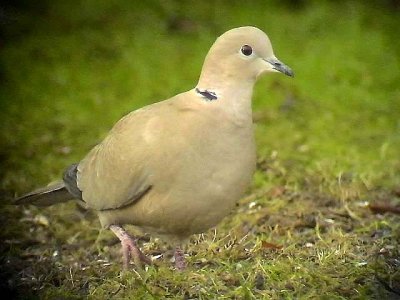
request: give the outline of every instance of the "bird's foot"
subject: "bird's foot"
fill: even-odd
[[[151,265],[151,260],[146,256],[142,253],[137,244],[136,239],[128,234],[121,226],[115,225],[111,225],[110,228],[119,239],[121,242],[123,258],[123,267],[126,271],[128,269],[130,260],[132,258],[136,266],[141,267],[144,265]]]
[[[175,249],[174,254],[175,262],[175,266],[178,271],[182,271],[186,269],[187,265],[184,254],[183,250],[178,247],[176,248]]]

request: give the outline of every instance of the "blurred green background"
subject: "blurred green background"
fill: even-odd
[[[1,185],[3,204],[7,204],[13,197],[57,179],[66,166],[81,159],[91,147],[98,143],[116,121],[125,114],[142,106],[168,98],[177,93],[195,87],[205,55],[217,36],[234,27],[249,25],[257,26],[269,35],[277,57],[291,67],[296,73],[294,80],[276,73],[266,76],[256,84],[253,103],[260,166],[249,194],[279,186],[301,193],[317,190],[335,198],[339,206],[351,201],[369,200],[378,192],[397,205],[400,199],[392,191],[399,187],[400,150],[400,1],[309,1],[305,0],[235,1],[89,1],[11,1],[1,5],[0,59]],[[26,240],[29,225],[20,226],[21,209],[6,206],[0,219],[4,238],[12,241],[2,246],[2,260],[20,256],[22,251],[12,239]],[[259,294],[251,292],[249,297],[312,297],[312,287],[281,294]],[[362,297],[360,283],[353,283],[348,294],[323,286],[331,297]],[[383,295],[388,289],[372,285],[365,288],[364,295]],[[398,224],[399,218],[383,219],[388,224]],[[369,225],[379,227],[376,220],[366,216]],[[63,217],[56,208],[54,223]],[[290,205],[290,199],[283,197],[283,206]],[[349,183],[348,190],[342,191],[343,182]],[[263,198],[259,202],[268,207],[268,199]],[[10,290],[22,283],[16,280],[11,286]],[[246,297],[238,292],[231,297]],[[398,236],[392,236],[393,241],[398,244]],[[28,289],[35,284],[25,283]],[[357,226],[363,227],[365,223],[359,222]],[[48,287],[53,284],[44,280]]]

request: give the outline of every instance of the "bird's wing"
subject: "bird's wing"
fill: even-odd
[[[128,205],[140,199],[152,186],[148,164],[152,149],[148,145],[146,141],[146,127],[152,120],[152,116],[156,116],[155,107],[158,105],[152,105],[145,108],[133,112],[127,115],[116,124],[105,139],[100,144],[93,148],[83,160],[78,165],[77,183],[79,188],[82,192],[82,199],[92,208],[98,210],[114,209]]]

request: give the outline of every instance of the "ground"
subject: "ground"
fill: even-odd
[[[34,5],[20,0],[3,8],[0,52],[1,78],[1,208],[0,222],[2,230],[0,284],[3,295],[20,299],[161,299],[165,298],[188,299],[398,299],[400,295],[400,155],[400,75],[399,8],[395,1],[261,1],[246,5],[238,1],[183,3],[172,1],[137,3],[133,1],[40,2]],[[14,197],[58,178],[66,166],[81,159],[90,148],[100,141],[115,122],[127,112],[191,88],[196,84],[204,55],[216,37],[228,29],[243,25],[255,25],[269,33],[277,57],[293,68],[297,76],[293,79],[279,74],[267,75],[257,83],[253,104],[258,153],[258,166],[252,186],[233,212],[218,227],[191,239],[186,250],[189,268],[180,274],[173,269],[167,243],[144,235],[140,240],[143,251],[154,258],[155,266],[122,272],[118,241],[110,232],[101,229],[95,214],[73,203],[44,208],[11,206]]]

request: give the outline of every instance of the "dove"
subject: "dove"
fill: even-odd
[[[135,237],[129,234],[123,226],[132,225],[147,233],[162,237],[173,245],[176,270],[183,270],[188,266],[181,246],[192,234],[201,233],[215,226],[232,211],[237,201],[243,196],[250,184],[256,167],[256,150],[252,118],[252,95],[255,82],[264,73],[279,72],[294,77],[294,71],[275,57],[268,35],[256,27],[246,26],[229,30],[218,37],[206,56],[197,85],[193,88],[166,100],[149,105],[128,114],[116,123],[104,140],[92,149],[81,161],[66,168],[61,181],[39,189],[17,199],[15,204],[31,204],[39,206],[46,206],[75,199],[84,202],[87,207],[97,212],[101,225],[111,230],[120,240],[122,249],[123,267],[127,269],[132,259],[136,265],[150,264],[151,260],[142,253]]]

